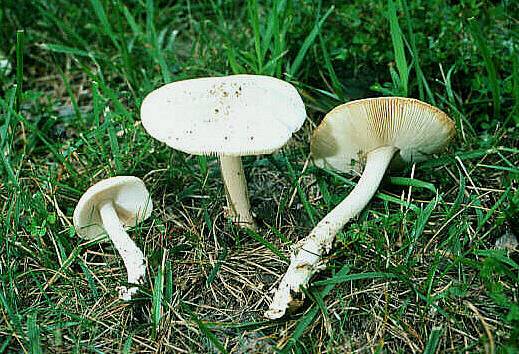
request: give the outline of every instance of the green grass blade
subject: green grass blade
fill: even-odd
[[[321,31],[323,25],[326,20],[334,10],[334,6],[331,6],[327,11],[321,18],[317,20],[312,30],[305,39],[293,62],[291,64],[287,72],[289,78],[296,78],[298,74],[300,68],[307,53],[307,52],[314,42]]]
[[[109,37],[117,48],[119,47],[119,44],[107,16],[103,6],[100,0],[90,0],[90,2],[103,28],[104,33],[109,36]]]
[[[394,197],[394,196],[379,192],[375,193],[375,197],[383,201],[384,201],[396,204],[412,210],[413,212],[418,213],[420,212],[420,208],[415,204],[401,199],[402,198]]]
[[[218,328],[218,327],[222,328],[245,329],[253,329],[258,328],[267,324],[272,323],[270,320],[263,320],[265,321],[251,322],[242,322],[238,323],[230,322],[209,322],[207,321],[203,323],[209,328]]]
[[[196,324],[200,330],[216,349],[221,353],[227,354],[228,352],[223,345],[213,333],[207,325],[197,317],[195,313],[185,304],[181,302],[181,306],[190,316],[192,321],[196,323]]]
[[[510,113],[510,117],[512,117],[515,121],[516,125],[519,125],[519,53],[517,53],[517,50],[514,50],[512,56],[512,85],[514,94],[514,103],[513,108]]]
[[[151,314],[151,318],[154,330],[153,332],[155,336],[157,335],[161,319],[162,319],[162,303],[164,291],[164,264],[161,264],[158,268],[158,270],[154,280],[153,286],[152,301]],[[166,257],[166,252],[164,252],[163,257]]]
[[[416,221],[413,227],[410,237],[410,243],[408,246],[408,251],[406,257],[406,262],[408,262],[411,255],[418,240],[422,235],[427,223],[431,216],[438,203],[441,199],[439,195],[428,203],[428,205],[420,212]]]
[[[17,175],[14,171],[11,162],[10,156],[11,156],[10,152],[12,148],[11,144],[8,144],[8,140],[10,140],[8,134],[11,128],[11,118],[13,115],[14,107],[16,99],[17,89],[15,88],[8,91],[6,96],[7,102],[0,99],[0,103],[3,107],[5,111],[5,122],[1,128],[0,155],[2,159],[2,163],[5,170],[6,170],[9,181],[17,188],[20,186],[18,180]]]
[[[131,354],[132,352],[133,336],[131,335],[129,335],[125,341],[122,349],[122,353],[125,354]]]
[[[227,249],[226,246],[218,256],[216,263],[209,274],[206,280],[206,286],[209,286],[214,280],[223,263],[227,256]]]
[[[349,281],[361,280],[370,279],[387,279],[400,278],[397,274],[392,273],[380,272],[367,272],[363,273],[351,274],[340,275],[338,274],[329,279],[314,282],[313,285],[317,286],[324,285],[338,284]]]
[[[500,95],[500,89],[499,80],[495,66],[492,56],[491,51],[487,44],[487,40],[483,36],[480,25],[475,19],[469,19],[469,27],[472,34],[484,60],[485,66],[487,71],[489,83],[492,95],[494,114],[494,119],[500,119],[500,111],[501,109],[500,104],[501,100]]]
[[[261,54],[264,59],[270,47],[272,46],[272,57],[280,57],[281,53],[285,52],[285,48],[278,47],[280,43],[278,38],[282,37],[285,32],[279,29],[280,23],[281,21],[285,26],[289,26],[289,19],[283,16],[284,11],[286,7],[286,0],[277,0],[273,1],[272,8],[270,9],[265,32],[262,38],[261,47]],[[274,76],[279,76],[274,73],[273,71]]]
[[[166,304],[171,305],[173,300],[174,290],[174,285],[173,274],[172,263],[170,260],[166,260],[165,264],[164,275],[164,300]]]
[[[326,69],[331,80],[331,82],[334,92],[341,101],[346,101],[346,96],[344,92],[343,86],[338,77],[333,67],[331,58],[326,46],[325,40],[323,36],[319,32],[319,39],[321,50],[323,54],[324,61],[324,65]]]
[[[3,114],[4,116],[4,123],[1,128],[0,133],[0,150],[4,150],[7,144],[8,138],[8,133],[9,133],[12,114],[11,112],[14,111],[15,102],[16,98],[17,90],[18,89],[14,88],[7,91],[5,95],[6,99],[4,100],[0,99],[0,103],[5,111]]]
[[[98,74],[91,77],[93,81],[97,82],[100,91],[106,98],[111,100],[115,108],[115,112],[123,116],[132,120],[134,119],[132,113],[130,113],[126,107],[121,103],[121,99],[117,92],[116,92],[108,86],[106,84],[100,72]]]
[[[75,26],[76,24],[71,25],[66,22],[63,17],[59,14],[54,13],[50,5],[55,2],[33,1],[32,4],[37,8],[39,13],[41,17],[39,21],[42,22],[48,20],[48,22],[53,24],[63,32],[71,40],[68,42],[77,44],[84,49],[88,49],[88,44],[82,36],[82,35],[78,33],[79,29]]]
[[[398,22],[397,10],[395,4],[393,0],[388,0],[388,13],[390,25],[390,30],[393,47],[394,51],[396,66],[398,71],[400,93],[403,97],[408,95],[408,79],[409,71],[407,61],[406,59],[402,32]]]
[[[99,85],[96,81],[92,81],[92,100],[93,104],[92,117],[91,124],[93,124],[94,129],[99,127],[100,123],[100,118],[104,108],[104,103],[101,95],[99,91]],[[99,141],[99,135],[97,135],[98,139]],[[98,128],[96,132],[99,132]]]
[[[81,268],[84,275],[86,279],[90,289],[92,293],[96,299],[99,298],[99,294],[96,284],[95,286],[95,282],[92,271],[91,271],[82,259],[78,259],[78,263]]]
[[[288,339],[287,343],[279,353],[284,354],[289,353],[293,346],[297,344],[299,340],[303,335],[308,327],[312,324],[315,318],[318,313],[319,309],[316,305],[309,310],[305,314],[302,318],[298,321],[296,326],[292,333],[291,337]]]
[[[249,229],[245,229],[244,231],[251,237],[253,238],[264,246],[279,257],[285,261],[289,261],[288,256],[287,258],[281,250],[280,250],[273,244],[267,240],[259,234],[253,230]]]
[[[456,104],[455,98],[454,91],[452,87],[452,80],[451,78],[455,68],[456,68],[454,64],[448,71],[446,76],[445,79],[445,87],[449,101],[452,106],[455,106]]]
[[[459,209],[465,197],[466,181],[462,171],[460,169],[459,174],[459,181],[458,192],[456,197],[452,205],[447,213],[445,217],[446,220],[449,220]]]
[[[290,3],[286,0],[277,0],[275,3],[275,13],[273,14],[272,21],[273,48],[272,55],[273,58],[281,58],[288,52],[289,48],[287,48],[287,34],[290,30],[291,22],[289,14],[290,12]],[[276,60],[276,64],[274,70],[274,76],[278,77],[282,77],[283,61],[281,60]],[[271,34],[267,33],[267,37]]]
[[[478,256],[491,257],[496,260],[511,267],[512,268],[516,271],[519,271],[519,264],[516,263],[510,256],[507,252],[506,250],[498,249],[484,249],[482,250],[475,250],[474,249],[473,254]]]
[[[0,346],[0,353],[7,353],[7,348],[8,348],[10,343],[13,338],[13,335],[11,334],[7,335],[3,338],[3,342]]]
[[[200,168],[200,172],[203,177],[207,176],[208,170],[207,156],[197,156],[198,163]]]
[[[164,83],[168,83],[172,81],[172,80],[167,63],[158,40],[154,24],[154,4],[153,0],[146,0],[146,28],[148,40],[153,49],[153,55],[160,67],[163,80]]]
[[[39,47],[45,50],[52,52],[66,54],[74,56],[89,57],[93,57],[96,55],[91,53],[84,50],[59,44],[47,43],[42,43]]]
[[[16,310],[10,303],[7,298],[4,292],[0,288],[0,303],[7,314],[7,320],[9,321],[12,328],[11,330],[18,334],[19,336],[23,336],[23,332],[19,314]]]
[[[122,7],[123,14],[127,21],[135,36],[141,36],[143,33],[143,31],[133,15],[124,4],[121,4],[121,9]]]
[[[289,353],[293,346],[297,344],[299,340],[309,326],[313,323],[315,318],[319,311],[319,307],[314,305],[304,314],[302,318],[298,320],[297,324],[291,336],[287,341],[287,342],[280,352],[284,354]],[[328,283],[319,295],[322,300],[330,293],[338,282],[333,282]],[[349,271],[349,266],[344,265],[339,271],[328,280],[345,277]]]
[[[323,298],[320,293],[316,291],[312,292],[307,291],[304,287],[303,291],[307,297],[311,298],[314,302],[317,307],[320,311],[324,319],[325,327],[328,331],[330,329],[328,325],[329,323],[330,325],[330,319],[329,312],[327,308]]]
[[[494,165],[482,164],[478,164],[478,167],[480,167],[497,170],[509,172],[517,174],[518,172],[519,174],[519,168],[514,166],[508,166]]]
[[[27,333],[29,341],[30,348],[29,352],[32,354],[39,354],[43,352],[41,343],[40,338],[41,335],[39,327],[37,323],[37,319],[36,312],[34,311],[28,315],[27,320]]]
[[[395,185],[404,186],[409,186],[426,189],[436,194],[437,191],[435,186],[431,183],[412,178],[402,177],[390,177],[390,182]]]
[[[478,223],[477,227],[477,231],[481,230],[483,227],[490,219],[496,212],[500,205],[506,200],[508,196],[511,191],[511,187],[509,186],[502,194],[496,202],[487,212],[484,216]]]
[[[426,78],[421,68],[419,55],[418,50],[416,44],[416,40],[415,31],[412,26],[413,18],[409,12],[406,0],[399,0],[400,6],[403,11],[407,29],[407,34],[409,39],[411,52],[413,59],[413,63],[416,73],[419,91],[420,99],[424,101],[426,100],[425,93],[427,94],[427,99],[431,104],[436,105],[434,95],[431,90],[428,83]]]
[[[290,244],[291,242],[284,234],[275,227],[273,226],[269,226],[269,228],[277,238],[281,240],[282,242],[286,244]]]
[[[61,78],[65,87],[67,93],[71,101],[72,106],[76,117],[78,120],[82,120],[82,114],[80,109],[76,98],[73,92],[72,91],[70,84],[62,69],[57,65],[58,70]]]
[[[16,90],[17,96],[15,108],[18,113],[22,102],[23,84],[23,65],[24,54],[23,56],[24,46],[25,32],[22,30],[18,30],[16,33]]]
[[[426,346],[423,352],[423,354],[433,354],[437,353],[439,343],[443,332],[443,328],[441,326],[439,327],[433,327],[430,334],[429,335]]]
[[[261,43],[261,35],[259,21],[258,4],[257,0],[247,0],[247,8],[248,12],[249,20],[251,24],[254,38],[254,45],[256,56],[257,63],[256,64],[256,73],[261,74],[263,67],[263,53]]]
[[[112,156],[116,170],[116,174],[120,174],[123,169],[121,161],[121,156],[120,149],[118,141],[117,136],[113,122],[113,116],[111,112],[108,112],[104,115],[108,125],[109,140],[110,148],[111,146]]]
[[[287,158],[283,159],[287,168],[289,174],[292,179],[293,184],[297,190],[298,195],[312,225],[316,225],[313,208],[308,200],[308,199],[298,180],[298,176],[296,176],[295,172],[290,162]]]

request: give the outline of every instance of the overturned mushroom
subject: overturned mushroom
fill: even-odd
[[[255,223],[250,210],[250,204],[241,160],[241,156],[271,153],[284,145],[296,130],[301,127],[306,117],[305,107],[296,89],[288,83],[272,77],[253,75],[234,75],[222,77],[191,79],[168,84],[150,93],[143,102],[141,109],[142,123],[147,132],[156,139],[176,149],[190,154],[219,156],[221,171],[225,187],[230,217],[240,226],[255,228]]]
[[[390,162],[396,166],[406,163],[412,163],[424,160],[447,144],[455,132],[454,124],[448,116],[437,108],[415,99],[395,97],[385,97],[360,100],[341,105],[329,112],[312,136],[311,151],[315,164],[322,168],[331,168],[344,172],[363,172],[356,186],[348,196],[318,223],[308,236],[298,242],[293,252],[289,269],[282,279],[265,317],[272,319],[281,318],[288,308],[297,307],[303,297],[300,287],[305,287],[314,273],[321,267],[321,256],[330,251],[335,236],[350,219],[360,213],[375,193]]]
[[[93,239],[105,233],[107,234],[122,258],[127,270],[128,284],[142,284],[146,270],[144,255],[127,233],[124,228],[134,226],[139,222],[149,217],[152,210],[152,203],[148,192],[143,182],[139,178],[131,176],[119,176],[100,181],[88,189],[80,199],[74,211],[73,220],[78,235],[87,239]],[[120,286],[119,291],[119,297],[124,300],[129,300],[137,291],[137,287],[130,287]]]

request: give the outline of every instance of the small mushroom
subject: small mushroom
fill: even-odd
[[[221,171],[225,187],[229,213],[234,222],[241,226],[255,228],[255,222],[251,214],[246,182],[241,160],[241,156],[271,153],[284,145],[296,130],[301,127],[306,117],[304,104],[296,89],[288,83],[272,77],[255,75],[233,75],[224,77],[202,78],[180,81],[165,85],[152,92],[144,99],[141,109],[142,125],[151,136],[177,150],[196,155],[217,155],[220,161]]]
[[[323,121],[313,134],[311,142],[311,151],[315,164],[322,168],[331,168],[344,172],[363,172],[356,186],[349,195],[317,224],[310,234],[299,242],[294,249],[289,267],[273,297],[273,301],[265,315],[269,320],[282,317],[287,309],[297,307],[303,297],[301,287],[306,287],[313,274],[322,267],[322,255],[330,251],[335,236],[351,218],[360,213],[374,195],[390,163],[394,166],[425,160],[433,153],[445,146],[455,133],[454,123],[445,113],[430,105],[415,99],[395,97],[384,97],[359,100],[340,105],[327,114]]]
[[[79,236],[86,239],[94,239],[105,233],[107,234],[122,258],[127,270],[129,284],[142,284],[145,274],[146,267],[143,253],[125,231],[125,228],[132,227],[151,216],[152,204],[149,193],[141,179],[131,176],[118,176],[103,180],[90,187],[80,199],[74,211],[73,218],[74,225]],[[124,300],[130,300],[132,295],[136,293],[138,288],[121,286],[119,290],[119,297]]]

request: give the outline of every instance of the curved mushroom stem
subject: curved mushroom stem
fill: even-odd
[[[309,235],[297,243],[292,253],[289,269],[282,279],[273,297],[273,301],[264,316],[270,319],[276,319],[282,317],[288,308],[297,308],[302,302],[304,295],[301,290],[301,286],[306,287],[313,274],[322,268],[321,255],[326,254],[330,250],[336,234],[353,217],[360,213],[374,195],[391,160],[397,148],[389,146],[376,149],[368,154],[365,168],[361,177],[352,192],[316,225]],[[293,297],[297,295],[298,299]]]
[[[243,169],[241,158],[233,156],[220,156],[221,173],[222,175],[225,187],[228,206],[230,215],[234,223],[238,224],[241,227],[256,229],[256,225],[250,211],[250,205],[246,181]]]
[[[127,271],[129,284],[142,284],[144,279],[146,267],[143,253],[129,236],[120,221],[111,201],[105,201],[98,207],[104,228],[123,260]],[[133,294],[137,293],[138,287],[132,287],[128,288],[124,286],[118,287],[119,293],[119,298],[126,300],[130,300]]]

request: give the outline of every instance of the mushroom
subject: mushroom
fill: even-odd
[[[90,187],[80,199],[74,211],[73,220],[75,228],[79,236],[88,240],[94,239],[105,233],[107,234],[122,258],[127,270],[128,284],[142,284],[145,274],[146,267],[143,253],[125,231],[125,228],[135,226],[138,222],[146,219],[150,216],[152,209],[152,203],[149,193],[142,180],[133,176],[118,176],[103,180]],[[132,295],[136,293],[138,288],[121,286],[119,290],[119,297],[124,300],[130,300]]]
[[[447,144],[455,133],[454,123],[445,113],[430,105],[415,99],[396,97],[385,97],[358,100],[341,105],[330,111],[313,134],[311,141],[311,151],[315,164],[322,168],[331,168],[344,172],[363,172],[356,186],[347,197],[320,221],[307,237],[298,242],[294,247],[289,268],[280,283],[265,317],[272,319],[281,318],[288,308],[297,308],[302,302],[303,294],[301,288],[306,287],[313,274],[323,267],[322,256],[330,251],[335,236],[351,218],[360,213],[374,195],[390,163],[397,167],[403,163],[412,163],[424,160]]]
[[[141,117],[144,128],[151,136],[175,149],[191,154],[202,155],[218,155],[220,163],[221,172],[225,187],[229,214],[235,223],[241,226],[252,228],[256,227],[251,211],[246,182],[240,156],[266,154],[281,148],[302,125],[306,117],[304,104],[296,89],[289,83],[272,77],[255,75],[232,75],[230,76],[193,79],[175,82],[161,87],[150,93],[144,100],[141,107]]]

